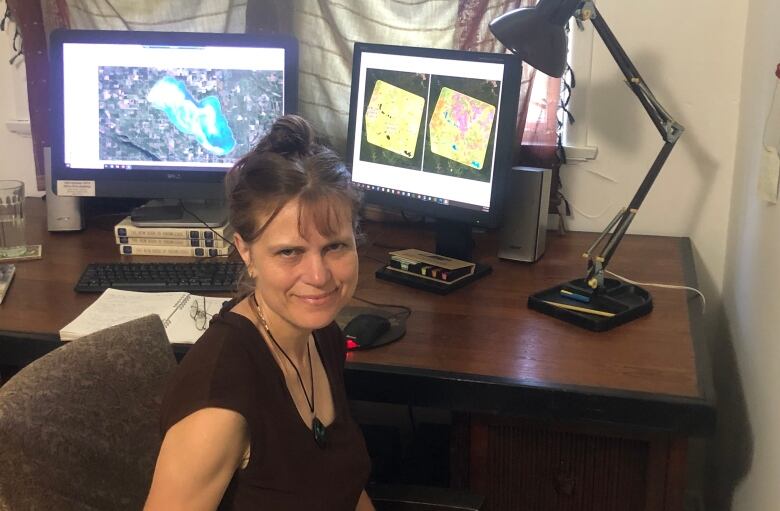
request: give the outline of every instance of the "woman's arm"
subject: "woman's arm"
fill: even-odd
[[[376,511],[372,503],[364,489],[360,496],[358,503],[356,507],[356,511]]]
[[[220,503],[226,488],[249,448],[249,433],[246,420],[235,411],[217,408],[206,408],[195,412],[172,426],[165,435],[157,461],[151,487],[144,509],[146,511],[214,511]]]

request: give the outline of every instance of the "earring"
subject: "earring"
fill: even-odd
[[[253,279],[255,278],[254,273],[251,267],[247,267],[247,272],[250,278]]]

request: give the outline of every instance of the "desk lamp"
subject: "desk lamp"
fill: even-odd
[[[530,65],[550,76],[561,77],[565,69],[567,45],[564,27],[572,16],[581,21],[590,20],[626,79],[627,84],[639,100],[660,134],[664,144],[627,208],[622,208],[582,256],[588,261],[585,278],[573,280],[534,294],[528,300],[528,307],[594,331],[607,330],[648,313],[652,310],[652,299],[648,292],[637,286],[604,276],[608,264],[657,176],[678,139],[684,130],[658,102],[622,48],[592,1],[574,0],[540,0],[535,7],[514,9],[491,21],[489,28],[500,42]]]

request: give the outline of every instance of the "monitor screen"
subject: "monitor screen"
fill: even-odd
[[[223,199],[223,176],[237,159],[250,150],[279,116],[295,111],[297,106],[297,42],[289,36],[262,36],[242,34],[174,33],[64,30],[52,34],[51,48],[53,125],[51,134],[53,188],[56,194],[85,196],[193,199]]]
[[[352,181],[364,191],[368,202],[420,212],[437,218],[465,222],[475,225],[495,226],[498,222],[504,173],[511,163],[517,112],[521,67],[520,59],[512,55],[356,43],[354,53],[347,156],[352,172]]]

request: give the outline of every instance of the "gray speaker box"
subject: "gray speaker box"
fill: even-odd
[[[527,167],[514,167],[507,171],[503,218],[500,230],[498,258],[527,262],[534,262],[543,255],[545,248],[550,189],[552,173],[551,169]]]
[[[50,148],[44,146],[44,160],[46,192],[47,225],[48,231],[78,231],[84,229],[84,221],[82,211],[82,200],[78,197],[69,197],[59,196],[55,194],[52,187],[51,164],[51,153]]]

